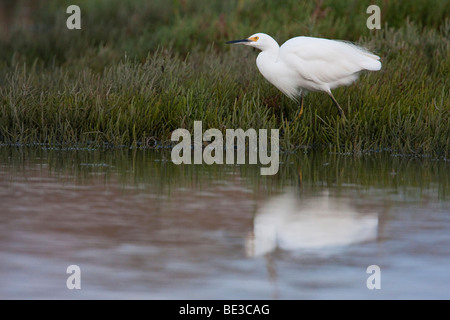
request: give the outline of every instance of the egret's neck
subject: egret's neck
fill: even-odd
[[[261,49],[261,51],[272,57],[273,59],[277,59],[277,58],[279,54],[279,50],[280,48],[277,42],[272,38],[270,38],[270,39]]]

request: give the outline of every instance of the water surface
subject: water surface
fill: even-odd
[[[0,298],[7,299],[133,299],[450,299],[450,238],[449,163],[443,160],[410,158],[378,153],[359,157],[320,153],[313,153],[284,156],[277,176],[260,177],[258,166],[204,165],[174,166],[167,151],[63,149],[0,147]],[[365,271],[369,265],[378,265],[381,271],[381,290],[369,290],[365,284],[369,276]],[[78,265],[81,270],[81,290],[69,290],[66,286],[68,265]]]

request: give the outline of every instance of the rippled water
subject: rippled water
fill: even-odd
[[[164,151],[117,150],[113,151],[24,149],[1,147],[0,155],[0,298],[130,299],[383,299],[450,298],[450,238],[449,163],[442,160],[404,158],[381,154],[359,157],[311,153],[285,157],[277,176],[261,178],[258,166],[200,165],[177,166],[168,161],[171,155]],[[66,286],[68,265],[79,265],[81,272],[81,290],[69,290]],[[370,264],[380,266],[381,290],[369,290],[366,284]]]

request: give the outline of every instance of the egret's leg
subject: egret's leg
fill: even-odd
[[[299,119],[303,113],[303,95],[301,92],[300,97],[300,110],[297,116],[297,119]]]
[[[343,109],[342,109],[334,97],[331,92],[328,92],[328,93],[336,107],[338,110],[340,118],[345,117]]]
[[[299,186],[300,188],[303,187],[303,176],[301,168],[298,168],[298,176]]]

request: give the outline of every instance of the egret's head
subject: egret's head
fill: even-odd
[[[245,45],[254,47],[263,51],[267,49],[269,49],[275,46],[279,47],[277,43],[273,38],[266,34],[262,33],[257,33],[245,39],[237,40],[236,40],[225,42],[228,44],[243,44]]]

